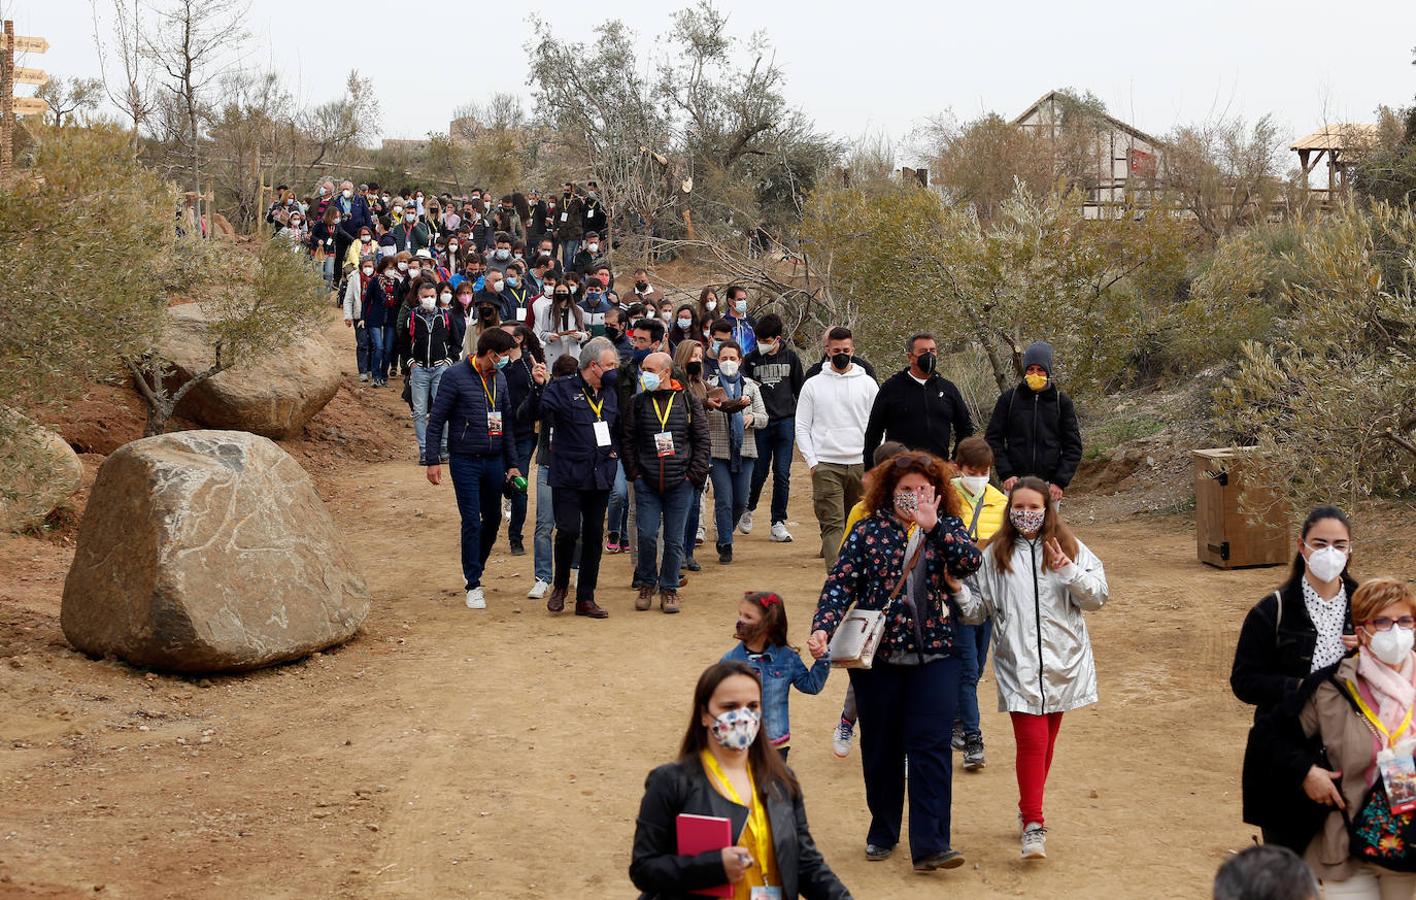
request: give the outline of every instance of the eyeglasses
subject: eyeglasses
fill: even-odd
[[[1394,625],[1406,631],[1416,630],[1416,617],[1408,615],[1396,618],[1384,617],[1377,617],[1364,624],[1370,626],[1370,630],[1377,632],[1389,632]]]

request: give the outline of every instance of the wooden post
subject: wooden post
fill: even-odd
[[[12,20],[4,20],[3,27],[5,42],[3,63],[0,67],[0,185],[8,184],[11,173],[13,152],[14,112],[13,84],[14,62],[14,25]]]

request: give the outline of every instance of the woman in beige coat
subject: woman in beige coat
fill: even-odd
[[[1372,790],[1381,777],[1377,763],[1379,752],[1391,747],[1396,757],[1410,759],[1416,736],[1412,720],[1416,702],[1416,655],[1412,654],[1413,630],[1416,626],[1416,589],[1406,582],[1388,577],[1364,581],[1351,598],[1351,612],[1359,640],[1359,651],[1341,660],[1332,677],[1319,684],[1301,712],[1305,734],[1322,739],[1337,783],[1310,777],[1303,788],[1314,801],[1335,807],[1307,848],[1305,859],[1324,884],[1324,897],[1387,900],[1416,897],[1416,873],[1396,871],[1365,859],[1365,842],[1352,845],[1348,821],[1367,822],[1362,813],[1364,801],[1387,806],[1386,794]],[[1385,845],[1416,866],[1416,846],[1401,849],[1399,841]]]

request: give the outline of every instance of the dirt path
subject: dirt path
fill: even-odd
[[[644,774],[675,752],[696,675],[730,646],[736,599],[748,588],[781,591],[800,641],[822,579],[803,470],[791,504],[796,543],[772,545],[761,531],[741,540],[734,566],[707,561],[685,590],[681,616],[633,612],[627,557],[608,557],[600,596],[608,621],[548,617],[539,603],[526,600],[532,561],[497,553],[489,566],[487,612],[464,609],[457,563],[457,519],[450,485],[429,486],[410,459],[355,466],[320,478],[376,599],[365,632],[348,646],[297,664],[241,677],[194,682],[89,660],[67,649],[58,627],[58,601],[69,553],[62,545],[19,538],[0,541],[0,895],[150,897],[428,897],[607,898],[633,895],[625,870]],[[818,843],[857,898],[909,898],[958,889],[969,896],[1188,897],[1203,895],[1218,862],[1249,839],[1239,819],[1238,774],[1248,716],[1226,687],[1234,636],[1245,609],[1278,579],[1275,570],[1223,574],[1196,564],[1189,521],[1141,519],[1120,523],[1082,523],[1078,531],[1106,562],[1114,601],[1091,617],[1103,703],[1066,718],[1048,796],[1050,861],[1025,868],[1017,859],[1011,736],[990,675],[980,689],[990,764],[982,773],[955,776],[955,840],[970,862],[957,872],[914,876],[905,857],[870,865],[861,856],[866,820],[858,756],[836,761],[828,743],[847,681],[837,672],[821,696],[792,695],[794,754]],[[396,399],[384,392],[376,400],[396,413]]]

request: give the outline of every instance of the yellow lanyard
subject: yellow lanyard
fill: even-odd
[[[602,413],[604,402],[603,397],[598,405],[592,400],[588,391],[584,393],[587,404],[595,414],[598,421],[603,419]]]
[[[469,359],[469,363],[477,373],[489,402],[488,411],[491,412],[496,410],[496,384],[494,376],[491,388],[489,390],[486,378],[476,364]]]
[[[658,417],[661,425],[661,429],[667,430],[667,421],[671,412],[674,400],[676,395],[670,397],[667,408],[661,411],[656,398],[651,398],[651,402]]]
[[[1394,734],[1388,731],[1364,700],[1355,684],[1349,680],[1345,683],[1350,694],[1367,720],[1386,737],[1388,747],[1394,747],[1398,738],[1406,731],[1411,724],[1413,716],[1413,709],[1408,709],[1404,719]]]
[[[749,849],[753,856],[756,871],[760,873],[764,885],[769,885],[775,869],[775,858],[770,839],[770,829],[764,805],[758,794],[750,765],[747,770],[752,803],[744,803],[737,791],[710,750],[704,749],[700,754],[702,763],[712,779],[727,798],[738,805],[749,809],[747,825],[741,838],[744,846],[750,841]]]

